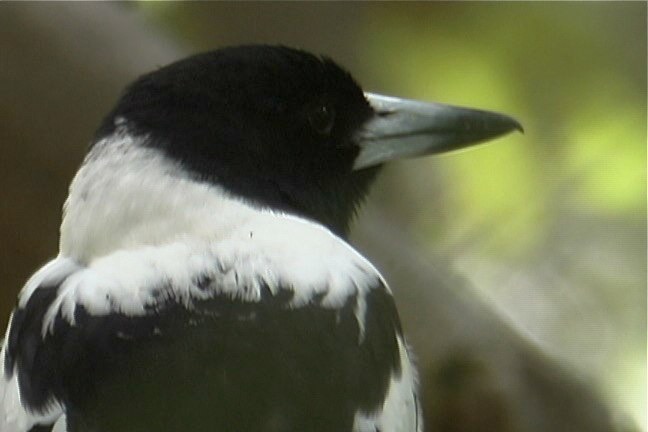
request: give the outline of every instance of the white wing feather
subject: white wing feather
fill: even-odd
[[[27,432],[34,426],[40,424],[52,424],[54,421],[58,421],[53,432],[66,432],[65,419],[60,405],[56,404],[49,407],[46,413],[38,414],[29,412],[21,402],[18,379],[15,373],[10,379],[5,375],[4,368],[4,362],[6,347],[6,343],[3,342],[0,354],[0,432]]]

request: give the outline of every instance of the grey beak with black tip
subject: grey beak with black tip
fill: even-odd
[[[354,163],[354,169],[357,170],[381,164],[390,160],[441,153],[466,147],[516,130],[523,131],[522,125],[513,118],[498,113],[434,103],[428,103],[366,93],[364,94],[376,113],[375,117],[370,119],[356,138],[360,151]]]

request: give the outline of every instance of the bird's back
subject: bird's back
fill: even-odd
[[[200,247],[183,242],[116,252],[83,267],[61,256],[48,265],[28,283],[14,313],[5,348],[4,381],[19,379],[22,401],[28,409],[43,410],[55,402],[65,407],[69,432],[109,432],[180,431],[373,431],[395,419],[404,427],[417,419],[414,382],[391,293],[376,270],[347,244],[323,228],[300,219],[268,212],[248,223],[225,240]],[[282,238],[302,238],[300,243],[282,242]],[[288,251],[280,246],[292,244]]]
[[[351,300],[341,311],[327,310],[315,304],[293,309],[287,307],[290,295],[277,299],[268,292],[269,298],[256,305],[219,297],[200,305],[189,314],[183,307],[173,307],[156,319],[155,329],[149,326],[150,334],[128,340],[113,337],[107,342],[119,349],[98,347],[96,351],[105,351],[104,356],[94,361],[86,382],[72,390],[69,414],[71,431],[265,431],[269,432],[308,431],[350,431],[357,411],[364,408],[371,412],[381,405],[392,373],[400,368],[396,336],[390,327],[371,324],[363,341],[359,342],[359,331]],[[369,294],[369,307],[390,308],[385,291]],[[383,347],[382,340],[386,336],[391,345]],[[130,333],[125,327],[123,337]],[[145,327],[138,323],[138,331]]]

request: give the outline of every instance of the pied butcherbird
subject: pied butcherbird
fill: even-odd
[[[365,93],[347,72],[329,59],[281,46],[240,46],[193,56],[146,74],[130,85],[100,126],[69,191],[61,227],[59,255],[31,276],[19,296],[0,354],[0,430],[4,432],[170,432],[187,431],[252,432],[421,432],[422,425],[413,366],[389,287],[375,267],[346,242],[350,221],[382,166],[390,160],[450,151],[522,128],[507,115]]]

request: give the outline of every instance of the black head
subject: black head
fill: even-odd
[[[128,87],[115,108],[104,121],[96,136],[101,138],[114,132],[118,118],[123,118],[131,131],[147,137],[146,145],[157,148],[186,168],[195,179],[220,185],[233,195],[242,197],[256,205],[285,211],[318,221],[343,236],[346,232],[355,210],[366,193],[377,171],[374,167],[354,171],[354,161],[360,150],[354,138],[365,122],[374,116],[374,112],[360,88],[349,74],[330,60],[291,48],[271,46],[243,46],[223,49],[191,57],[142,76]]]
[[[233,195],[259,206],[288,212],[318,221],[341,235],[345,235],[353,215],[382,164],[393,159],[438,153],[468,146],[522,127],[515,119],[498,113],[364,93],[348,73],[331,61],[299,50],[276,46],[243,46],[223,49],[188,58],[143,76],[128,87],[115,108],[104,121],[97,134],[98,139],[114,133],[122,118],[130,131],[145,139],[144,145],[156,148],[181,165],[197,180],[217,184]]]

